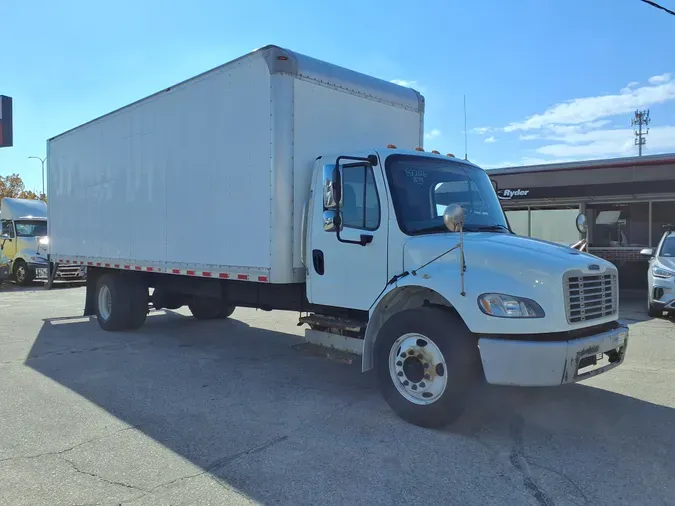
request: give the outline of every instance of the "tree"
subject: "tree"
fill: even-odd
[[[38,194],[30,190],[26,190],[21,177],[17,173],[6,176],[0,176],[0,200],[5,197],[47,201],[46,195],[42,194]]]

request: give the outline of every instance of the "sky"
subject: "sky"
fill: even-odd
[[[425,147],[464,156],[463,98],[466,94],[468,158],[485,168],[637,155],[630,119],[637,108],[650,108],[651,122],[644,154],[675,152],[675,18],[638,0],[426,0],[416,3],[393,0],[343,0],[329,3],[304,0],[237,2],[210,0],[117,0],[113,3],[76,0],[0,0],[0,94],[14,97],[14,147],[0,149],[0,175],[18,172],[31,190],[41,190],[40,162],[28,156],[44,156],[47,138],[263,46],[273,44],[419,90],[426,98]],[[660,0],[663,5],[675,10],[675,0]]]

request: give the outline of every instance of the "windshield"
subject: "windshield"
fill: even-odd
[[[663,242],[659,256],[666,257],[675,257],[675,236],[669,234]]]
[[[506,220],[497,196],[487,174],[482,170],[453,159],[446,160],[437,158],[408,155],[393,155],[387,158],[385,165],[399,226],[404,233],[411,235],[437,231],[447,232],[442,217],[446,206],[453,203],[461,206],[465,213],[465,231],[482,231],[509,232]]]
[[[47,222],[43,220],[21,220],[19,221],[15,221],[15,227],[17,236],[22,237],[26,237],[47,236]]]

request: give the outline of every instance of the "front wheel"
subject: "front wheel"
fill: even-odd
[[[14,270],[14,278],[16,283],[21,286],[27,286],[31,284],[34,279],[35,275],[34,271],[28,268],[27,264],[23,260],[19,260],[16,262],[16,266]]]
[[[442,427],[455,421],[464,411],[476,388],[484,379],[476,340],[459,317],[439,308],[424,307],[404,311],[393,316],[385,323],[379,333],[375,346],[375,367],[381,392],[389,406],[404,420],[422,427]]]

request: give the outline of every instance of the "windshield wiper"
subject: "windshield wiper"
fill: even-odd
[[[503,230],[509,233],[511,233],[510,229],[504,225],[500,224],[495,224],[493,225],[477,226],[473,228],[473,230],[478,231],[496,231]]]
[[[437,225],[416,230],[412,232],[412,235],[420,235],[429,233],[444,232],[449,232],[447,227],[443,224],[439,225]]]

